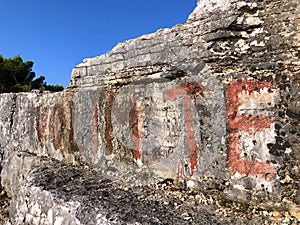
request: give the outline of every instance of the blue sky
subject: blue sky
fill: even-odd
[[[153,0],[149,1],[141,0],[116,0],[112,1],[96,0],[25,0],[0,0],[0,18],[1,24],[0,47],[0,52],[5,58],[9,58],[19,55],[26,61],[34,61],[33,71],[35,71],[37,76],[45,75],[47,84],[59,84],[65,87],[69,84],[72,69],[85,58],[94,57],[105,53],[109,51],[119,42],[130,39],[135,38],[147,33],[152,33],[160,28],[171,27],[179,23],[184,23],[189,15],[195,7],[197,0]]]

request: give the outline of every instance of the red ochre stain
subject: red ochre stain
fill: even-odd
[[[73,127],[72,104],[73,103],[69,103],[66,111],[62,110],[65,109],[60,105],[55,105],[53,108],[53,113],[51,114],[50,106],[42,107],[37,108],[36,121],[36,129],[39,142],[43,148],[49,140],[53,145],[55,150],[61,147],[63,140],[67,142],[67,149],[68,153],[72,154],[79,151],[78,147],[74,140]],[[70,116],[68,120],[66,118],[65,112]],[[56,120],[61,120],[57,127]],[[47,136],[46,129],[49,129],[49,135]],[[54,133],[59,132],[57,135]],[[67,129],[67,125],[70,127]]]
[[[251,176],[255,176],[259,175],[268,180],[272,180],[274,176],[275,172],[275,167],[273,164],[262,162],[257,162],[249,160],[244,160],[240,158],[241,149],[240,148],[240,141],[239,132],[255,133],[264,129],[270,128],[272,121],[270,118],[266,118],[262,116],[245,116],[240,114],[238,108],[241,104],[238,96],[241,92],[245,91],[249,93],[249,95],[255,91],[259,91],[265,88],[272,88],[273,84],[270,82],[260,82],[252,80],[244,79],[232,81],[225,85],[226,91],[226,107],[227,125],[229,145],[228,158],[231,173],[237,172],[243,175]]]
[[[129,116],[131,129],[132,129],[132,133],[134,145],[135,149],[134,147],[133,154],[135,159],[141,159],[141,155],[139,150],[140,148],[140,138],[138,126],[138,116],[139,112],[137,102],[136,102],[131,109],[130,112]]]
[[[196,99],[196,94],[199,94],[204,97],[202,89],[197,82],[187,82],[177,87],[166,91],[166,96],[167,100],[174,101],[179,98],[183,98],[184,116],[184,122],[186,137],[185,143],[188,150],[188,154],[190,166],[190,175],[192,176],[194,175],[194,171],[196,167],[198,162],[198,158],[197,145],[195,138],[194,127],[193,111],[191,101],[192,103],[192,96],[195,103]],[[141,159],[141,155],[139,150],[140,148],[140,136],[138,126],[138,117],[139,111],[137,101],[133,106],[130,111],[130,123],[132,131],[134,146],[133,154],[135,159]],[[185,167],[182,166],[182,170],[184,174]]]
[[[194,127],[194,121],[190,119],[193,118],[193,113],[192,108],[191,101],[190,97],[186,96],[183,99],[183,106],[185,110],[186,108],[184,115],[184,120],[186,136],[186,146],[189,151],[188,154],[188,156],[190,160],[191,172],[191,176],[195,175],[194,174],[194,170],[198,162],[197,142],[196,142],[195,138]]]
[[[185,142],[186,147],[188,150],[188,155],[190,166],[190,176],[193,176],[196,167],[198,163],[198,158],[197,143],[195,138],[194,125],[194,119],[192,105],[192,97],[194,102],[196,102],[196,94],[200,94],[203,98],[204,96],[202,89],[197,82],[187,82],[177,87],[166,91],[166,100],[174,101],[179,98],[182,98],[184,111],[184,124],[186,137]],[[180,168],[184,174],[185,167]]]
[[[45,111],[44,114],[41,107],[38,108],[38,111],[36,119],[36,128],[39,142],[40,142],[41,147],[45,146],[46,142],[46,132],[47,124],[49,116],[50,107],[48,106],[47,106]]]
[[[69,128],[67,131],[67,138],[68,136],[67,145],[68,153],[71,154],[75,154],[73,153],[78,152],[80,151],[78,146],[75,140],[74,141],[74,136],[73,119],[73,102],[69,101],[67,106],[67,110],[69,118],[68,122]]]
[[[49,123],[50,131],[50,136],[52,140],[54,147],[55,150],[59,149],[59,148],[61,145],[63,137],[64,130],[66,126],[66,120],[63,111],[62,107],[60,105],[56,105],[55,107],[54,105],[54,110],[50,118],[50,125]],[[54,122],[58,120],[56,119],[60,120],[60,123],[56,123]],[[58,129],[57,131],[56,129],[57,124],[59,125]],[[56,135],[55,136],[56,131],[60,132]]]
[[[202,89],[198,83],[196,82],[187,82],[180,85],[181,86],[166,91],[166,95],[168,99],[169,100],[173,101],[180,97],[188,95],[189,96],[194,96],[194,102],[195,100],[196,94],[200,94],[200,96],[204,97],[204,95]]]

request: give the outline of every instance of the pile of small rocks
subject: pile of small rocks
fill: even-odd
[[[0,194],[0,224],[4,224],[5,220],[8,216],[6,208],[8,207],[10,198],[7,195],[5,191],[2,191]]]
[[[213,212],[214,216],[218,217],[221,221],[228,222],[231,224],[252,224],[275,225],[289,225],[300,224],[300,220],[294,217],[287,211],[281,212],[263,209],[246,203],[233,202],[222,197],[215,197],[215,195],[210,196],[201,192],[197,190],[187,190],[181,182],[169,179],[152,186],[157,189],[164,190],[163,194],[167,196],[171,196],[177,199],[181,200],[182,206],[192,209],[196,207],[200,208],[205,207]],[[190,217],[191,222],[194,220]]]
[[[36,223],[24,223],[27,224],[39,225],[54,224],[46,221],[49,216],[49,211],[54,212],[61,213],[57,204],[68,208],[68,203],[72,202],[72,207],[69,209],[75,213],[66,213],[66,217],[72,218],[82,224],[141,224],[145,225],[150,224],[172,224],[177,225],[192,224],[210,224],[229,225],[233,224],[250,225],[254,224],[259,225],[282,225],[299,224],[299,222],[287,212],[277,212],[264,210],[244,203],[233,202],[213,194],[204,193],[196,189],[187,188],[184,182],[176,179],[166,179],[159,182],[147,183],[149,184],[135,182],[130,184],[116,178],[112,179],[100,172],[83,165],[75,165],[65,164],[59,161],[36,157],[39,166],[32,170],[28,176],[30,183],[26,193],[19,193],[20,197],[27,193],[31,196],[27,200],[22,198],[13,200],[18,202],[19,205],[26,204],[28,209],[24,211],[19,211],[16,218],[11,218],[17,215],[11,214],[7,214],[7,212],[14,212],[14,209],[5,210],[8,205],[8,196],[2,191],[1,202],[1,211],[0,224],[4,224],[4,220],[9,218],[11,224],[24,224],[19,222],[15,223],[13,221],[21,221],[20,218],[30,219],[32,216],[32,221],[44,221]],[[34,214],[31,206],[36,206],[39,212],[38,214]],[[57,217],[52,220],[56,221]]]

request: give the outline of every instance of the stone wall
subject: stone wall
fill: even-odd
[[[278,210],[290,210],[292,214],[299,217],[300,195],[300,145],[299,119],[300,51],[300,27],[299,18],[300,8],[298,0],[265,1],[201,0],[187,22],[119,44],[107,54],[86,60],[73,69],[70,86],[62,93],[42,93],[0,94],[0,128],[2,132],[0,143],[5,159],[9,158],[11,152],[24,152],[58,159],[71,163],[75,162],[88,165],[122,182],[121,175],[133,168],[138,168],[143,175],[135,178],[137,182],[149,182],[168,177],[178,177],[203,191],[236,201],[240,201]],[[11,190],[9,182],[2,179],[4,189]],[[8,172],[4,166],[3,177]]]

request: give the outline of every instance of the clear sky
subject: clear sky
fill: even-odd
[[[143,34],[152,33],[160,28],[171,27],[179,23],[184,23],[189,15],[195,7],[197,0],[120,0],[46,0],[0,0],[0,19],[1,23],[0,42],[0,53],[6,58],[11,58],[20,54],[24,61],[33,61],[34,65],[33,70],[37,76],[45,75],[47,84],[59,84],[65,87],[69,84],[72,69],[85,58],[94,57],[108,52],[119,42],[141,36]]]

